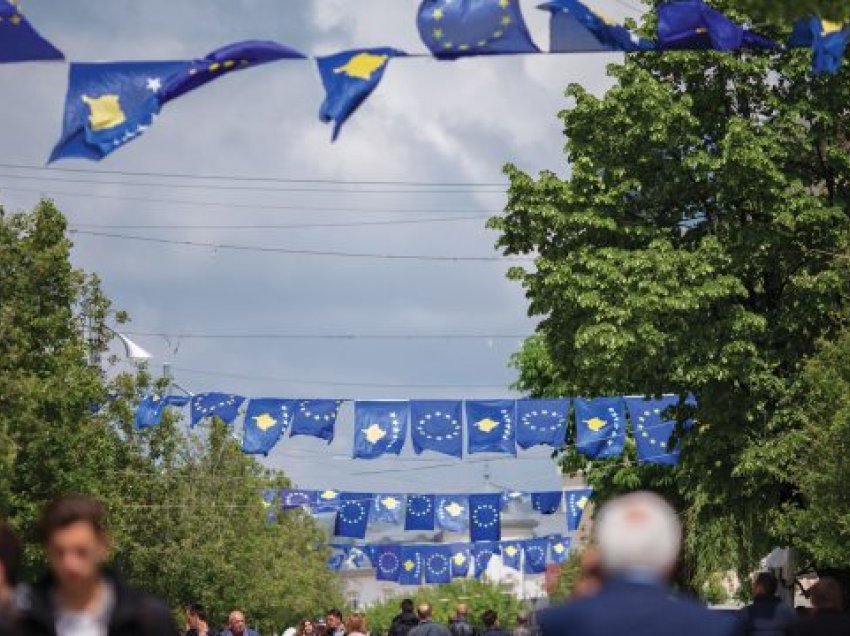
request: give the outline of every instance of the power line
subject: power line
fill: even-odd
[[[122,330],[122,335],[149,337],[161,337],[173,339],[196,339],[223,340],[234,339],[257,340],[405,340],[519,340],[527,338],[530,334],[459,334],[455,333],[443,334],[386,334],[342,333],[338,334],[306,333],[232,333],[166,332]]]
[[[396,260],[438,262],[531,262],[535,259],[520,257],[449,256],[366,253],[314,250],[245,245],[172,239],[70,229],[69,234],[133,241],[204,248],[222,250],[244,251],[258,253],[271,253],[295,255],[387,260]]]
[[[84,229],[158,229],[181,230],[246,230],[269,229],[304,229],[372,226],[411,225],[419,224],[440,223],[488,219],[487,215],[440,217],[432,218],[374,221],[339,222],[295,224],[258,224],[242,225],[230,224],[208,225],[176,224],[96,224],[74,223],[69,227]]]

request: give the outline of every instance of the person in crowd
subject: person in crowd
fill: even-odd
[[[30,636],[177,636],[177,627],[167,607],[157,599],[127,586],[106,567],[110,544],[103,506],[96,500],[87,496],[75,495],[61,498],[46,506],[37,527],[37,536],[44,549],[50,573],[33,587],[27,599],[27,606],[21,617],[21,632]]]
[[[296,632],[297,636],[318,636],[318,632],[315,623],[310,619],[303,619],[299,624]]]
[[[757,575],[753,584],[753,603],[742,610],[742,620],[746,636],[784,636],[787,627],[797,620],[796,613],[792,607],[784,602],[777,596],[778,582],[777,578],[770,572],[762,572]]]
[[[511,636],[536,636],[536,628],[531,622],[529,613],[525,612],[520,612],[517,616],[516,624],[512,632]]]
[[[244,612],[240,610],[232,610],[228,617],[228,628],[220,636],[260,636],[258,632],[248,627],[246,617]]]
[[[7,636],[14,633],[14,626],[17,618],[16,614],[15,597],[16,590],[19,580],[22,557],[22,549],[20,541],[14,531],[4,522],[0,521],[0,636]]]
[[[484,627],[483,636],[508,636],[506,632],[499,627],[498,616],[497,612],[491,609],[488,609],[483,612],[481,619]]]
[[[626,634],[643,634],[655,636],[737,636],[740,626],[737,616],[712,611],[696,603],[673,596],[669,588],[669,581],[676,565],[682,540],[680,523],[675,512],[667,502],[653,493],[638,492],[614,499],[601,508],[595,523],[595,539],[599,554],[603,578],[602,586],[596,594],[575,600],[565,605],[544,610],[539,615],[539,625],[543,636],[620,636]]]
[[[205,608],[200,603],[190,603],[186,609],[186,615],[188,628],[185,636],[216,636],[217,632],[209,625],[208,616]]]
[[[836,579],[829,577],[823,577],[811,588],[810,597],[813,607],[813,612],[808,616],[791,625],[785,633],[789,636],[850,636],[850,616],[844,613],[843,593],[840,584]]]
[[[476,636],[475,631],[469,620],[469,609],[468,605],[464,603],[457,604],[455,615],[449,626],[451,636]]]
[[[348,616],[345,625],[345,630],[346,636],[367,636],[367,623],[365,615],[359,612],[354,612]]]
[[[326,619],[326,636],[345,636],[345,627],[343,621],[342,613],[337,609],[332,609],[328,611]]]
[[[389,636],[407,636],[412,629],[418,625],[419,620],[414,610],[414,601],[408,598],[404,598],[400,605],[400,613],[395,616],[392,621],[388,632]]]
[[[597,593],[601,589],[603,574],[599,553],[595,546],[588,546],[582,553],[580,559],[580,572],[579,577],[574,586],[572,592],[572,598],[577,599],[591,596]]]
[[[409,633],[409,636],[451,636],[451,633],[446,625],[434,622],[432,617],[433,611],[432,606],[428,603],[421,603],[417,608],[418,625],[412,628]]]

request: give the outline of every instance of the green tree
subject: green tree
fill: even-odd
[[[567,91],[574,105],[560,114],[565,129],[569,179],[546,171],[535,179],[512,166],[505,167],[511,183],[506,212],[489,223],[501,233],[498,244],[506,254],[535,254],[535,269],[513,268],[508,275],[526,288],[530,315],[541,318],[537,332],[513,359],[520,372],[519,388],[538,395],[697,394],[699,425],[683,439],[683,463],[675,469],[636,465],[631,445],[623,462],[588,462],[569,450],[561,457],[565,472],[584,470],[603,498],[635,487],[652,487],[667,493],[684,513],[687,527],[684,579],[699,589],[714,571],[736,568],[745,573],[780,537],[770,515],[799,499],[793,476],[753,457],[794,424],[779,414],[807,358],[816,351],[819,339],[833,337],[847,311],[848,281],[846,262],[835,256],[846,249],[850,195],[850,110],[850,69],[832,77],[811,77],[807,50],[771,54],[692,52],[634,55],[608,69],[616,84],[600,99],[573,85]],[[718,8],[746,20],[729,2],[716,2]],[[789,466],[790,456],[774,457],[776,465]]]

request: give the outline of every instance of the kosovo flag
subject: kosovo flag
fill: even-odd
[[[266,520],[268,524],[273,524],[277,522],[277,507],[274,505],[278,502],[279,491],[276,489],[264,489],[262,495],[263,505],[266,511]]]
[[[556,513],[560,508],[561,502],[563,499],[563,491],[550,491],[546,492],[537,492],[531,494],[532,504],[533,509],[541,514],[550,515]]]
[[[582,454],[592,459],[602,459],[620,456],[624,450],[626,432],[625,405],[621,396],[612,398],[598,398],[593,400],[575,399],[575,406],[577,429],[577,451]]]
[[[841,66],[847,45],[850,40],[850,30],[844,24],[829,22],[815,16],[811,16],[807,18],[802,18],[796,22],[788,44],[789,47],[804,47],[811,48],[813,53],[812,68],[813,74],[834,74],[838,72]]]
[[[580,525],[586,508],[593,494],[593,488],[585,488],[566,491],[565,495],[567,508],[567,523],[568,531],[572,532],[578,530]]]
[[[406,509],[405,530],[423,530],[430,531],[435,529],[435,495],[407,495]]]
[[[570,400],[517,400],[517,424],[516,437],[517,443],[523,450],[539,445],[547,445],[560,450],[564,445],[566,440]]]
[[[306,59],[303,54],[291,48],[272,41],[257,41],[251,40],[229,44],[213,51],[203,58],[188,62],[181,71],[172,75],[165,81],[159,94],[161,103],[165,104],[174,99],[234,71],[245,69],[284,59]]]
[[[636,443],[639,462],[667,465],[674,465],[678,463],[680,452],[678,448],[671,447],[670,439],[676,427],[676,419],[669,417],[668,411],[678,405],[679,400],[678,396],[665,396],[660,399],[626,398],[626,402]]]
[[[562,564],[568,561],[571,542],[568,537],[558,536],[553,536],[549,538],[549,549],[551,557],[553,563],[558,564]]]
[[[498,542],[478,542],[471,545],[471,555],[474,567],[473,574],[476,579],[480,579],[486,572],[490,562],[494,556],[500,556],[500,548]]]
[[[317,492],[313,512],[318,513],[336,512],[339,508],[341,501],[341,494],[339,491],[331,490],[324,490],[326,491]]]
[[[330,570],[337,572],[341,571],[348,558],[349,546],[340,544],[331,544],[329,546],[330,554],[327,561],[327,565]]]
[[[628,52],[654,50],[656,46],[650,41],[639,37],[624,27],[595,12],[578,0],[553,0],[538,7],[550,11],[550,51],[554,53],[579,52],[622,51]]]
[[[461,495],[441,495],[436,498],[436,516],[438,528],[451,532],[462,532],[467,529],[469,514],[469,510],[468,497]]]
[[[500,544],[501,557],[503,566],[511,568],[515,570],[520,570],[521,566],[523,546],[521,541],[505,541]]]
[[[38,33],[20,12],[18,0],[0,0],[0,63],[48,60],[61,60],[65,57],[60,51]]]
[[[411,586],[420,586],[422,579],[423,561],[419,546],[401,546],[401,550],[400,554],[401,564],[398,581],[400,585]]]
[[[422,547],[420,553],[422,557],[425,583],[430,584],[446,584],[451,582],[452,576],[451,568],[452,562],[452,550],[451,546],[445,545],[431,545]]]
[[[223,393],[202,393],[191,397],[191,426],[194,427],[202,420],[209,417],[217,417],[227,424],[231,424],[237,418],[239,410],[245,399],[241,396]]]
[[[546,572],[547,556],[549,545],[549,539],[545,538],[535,539],[523,541],[524,561],[524,571],[528,574],[538,574]]]
[[[501,494],[477,494],[469,496],[469,507],[470,537],[473,542],[486,541],[499,541],[501,537]]]
[[[467,578],[471,561],[470,545],[466,543],[464,544],[451,544],[452,557],[451,570],[452,578]]]
[[[534,43],[526,26],[519,4],[519,0],[423,0],[419,8],[417,21],[420,37],[435,57],[443,59],[451,59],[475,55],[533,53],[541,52]]]
[[[308,490],[285,489],[281,491],[281,506],[283,510],[304,509],[312,510],[316,504],[317,496],[316,491]]]
[[[269,398],[264,399],[253,399],[249,402],[244,419],[244,426],[242,450],[247,454],[258,454],[267,455],[280,439],[290,422],[294,406],[294,401]]]
[[[658,7],[658,36],[660,49],[684,49],[729,51],[750,48],[774,49],[779,48],[777,43],[765,38],[734,22],[722,13],[710,7],[700,0],[680,0],[663,4]]]
[[[371,94],[381,81],[391,58],[405,56],[404,52],[396,49],[383,47],[383,48],[358,49],[341,52],[333,55],[318,58],[317,63],[326,93],[326,97],[320,109],[320,120],[324,122],[335,122],[331,140],[336,140],[343,124]]]
[[[369,516],[375,494],[367,493],[341,493],[340,501],[335,524],[335,536],[359,539],[364,539],[367,531]]]
[[[424,450],[430,450],[462,459],[463,446],[462,427],[462,401],[411,400],[411,435],[414,449],[417,454],[421,454]]]
[[[409,416],[409,403],[405,401],[357,401],[355,405],[355,425],[354,458],[367,459],[375,459],[387,453],[400,454],[404,445],[407,432]]]
[[[339,410],[342,404],[341,400],[325,400],[300,400],[295,411],[290,432],[291,438],[300,435],[316,437],[325,440],[329,443],[333,442]]]
[[[402,496],[393,494],[382,494],[375,497],[373,508],[373,521],[383,523],[394,525],[399,525],[402,520],[402,516],[404,509],[404,500]]]
[[[138,430],[160,425],[166,404],[166,401],[159,394],[150,394],[143,396],[135,411],[135,425]]]
[[[347,561],[352,568],[362,568],[366,565],[367,555],[365,548],[361,548],[356,546],[352,546],[349,551],[349,555]]]
[[[468,434],[468,454],[488,452],[516,454],[515,432],[516,400],[495,400],[493,401],[469,401],[465,402]]]
[[[401,567],[401,546],[394,544],[390,545],[378,545],[372,546],[369,552],[369,556],[376,571],[376,579],[380,581],[390,581],[397,582],[399,578]]]

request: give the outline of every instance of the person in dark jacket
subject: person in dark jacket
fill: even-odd
[[[850,636],[850,617],[843,612],[843,595],[841,587],[838,581],[830,577],[823,577],[812,587],[810,595],[814,610],[812,614],[802,619],[790,627],[786,632],[788,636]]]
[[[22,609],[21,631],[28,636],[79,636],[93,634],[108,636],[177,636],[177,627],[167,607],[157,599],[127,586],[105,567],[110,543],[106,528],[105,512],[101,504],[90,497],[74,495],[57,500],[47,506],[38,525],[38,537],[45,551],[50,573],[33,587]]]
[[[389,636],[407,636],[411,630],[419,624],[419,620],[417,616],[414,612],[414,604],[411,599],[407,598],[402,600],[400,607],[400,613],[393,618],[389,631]]]
[[[421,603],[417,608],[417,615],[420,623],[409,632],[409,636],[452,636],[447,626],[441,623],[434,622],[432,616],[432,606],[428,603]]]
[[[209,620],[207,612],[204,606],[199,603],[190,603],[186,608],[186,615],[188,626],[185,636],[215,636],[219,633],[213,627],[209,625]]]
[[[752,604],[742,610],[742,619],[746,636],[784,636],[787,627],[798,620],[795,610],[776,596],[778,582],[775,576],[769,572],[762,572],[757,575],[753,587],[754,596]]]
[[[469,610],[468,605],[464,603],[457,604],[455,616],[448,626],[452,636],[476,636],[476,632],[469,620]]]
[[[482,615],[482,622],[484,627],[483,636],[508,636],[507,632],[506,632],[499,627],[497,612],[491,609],[487,609]]]

